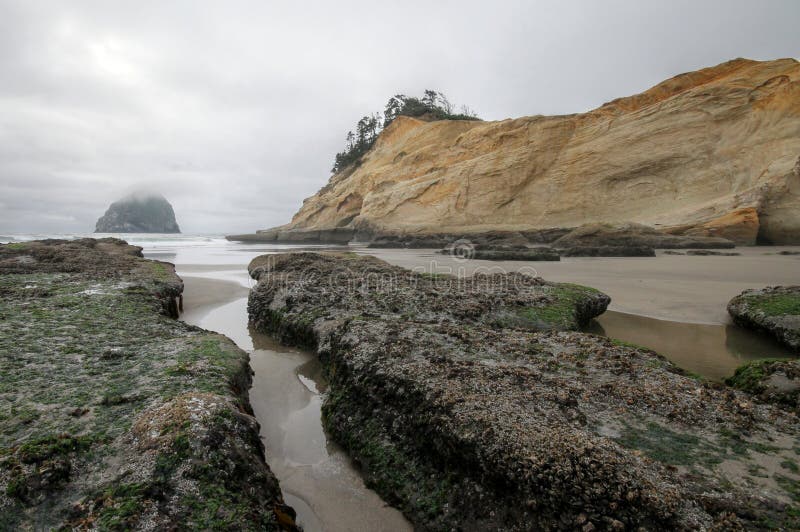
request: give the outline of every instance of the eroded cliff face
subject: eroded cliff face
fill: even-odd
[[[458,121],[426,122],[402,116],[386,128],[360,165],[333,176],[325,187],[307,201],[284,229],[300,233],[350,227],[361,234],[471,232],[577,226],[589,222],[639,222],[680,234],[722,236],[742,242],[800,243],[800,237],[800,93],[800,63],[791,58],[762,62],[740,59],[674,77],[638,95],[615,100],[587,113],[562,116],[536,116],[492,122]]]

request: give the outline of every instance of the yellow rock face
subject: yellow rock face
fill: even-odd
[[[800,156],[800,63],[792,59],[761,62],[740,59],[672,78],[641,94],[612,101],[589,113],[560,116],[535,116],[494,122],[456,121],[426,122],[402,116],[385,129],[360,165],[333,176],[327,186],[306,201],[287,228],[323,230],[339,227],[394,233],[480,232],[491,230],[522,230],[555,227],[572,227],[591,222],[638,222],[680,233],[729,236],[741,243],[753,243],[757,238],[775,243],[800,243],[800,172],[795,166]]]

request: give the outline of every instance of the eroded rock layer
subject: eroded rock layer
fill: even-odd
[[[381,234],[478,233],[487,231],[574,227],[593,222],[638,222],[678,234],[725,237],[740,243],[800,243],[800,96],[800,64],[792,58],[761,62],[739,58],[716,66],[676,76],[640,94],[615,100],[588,113],[560,116],[535,116],[492,122],[468,121],[424,121],[402,116],[389,125],[359,164],[333,176],[325,187],[307,200],[288,226],[262,232],[262,236],[285,241],[355,237],[368,238]]]
[[[601,337],[568,330],[604,311],[609,299],[592,289],[511,274],[462,279],[411,273],[369,257],[309,254],[266,255],[251,262],[251,275],[259,281],[249,297],[248,312],[255,326],[289,342],[316,348],[331,387],[322,409],[327,430],[362,465],[368,483],[423,530],[585,530],[791,528],[799,527],[797,494],[800,427],[794,414],[768,405],[754,404],[742,393],[692,378],[652,351],[619,344]]]

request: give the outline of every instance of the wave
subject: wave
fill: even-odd
[[[227,242],[223,235],[211,234],[165,234],[143,233],[25,233],[10,235],[0,235],[0,243],[15,242],[21,242],[46,239],[61,239],[72,240],[82,238],[99,238],[110,237],[119,238],[126,241],[130,244],[148,248],[163,246],[172,247],[178,245],[182,247],[217,245]]]

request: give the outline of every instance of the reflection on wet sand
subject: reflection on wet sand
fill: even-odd
[[[344,451],[336,444],[328,441],[322,426],[321,417],[322,394],[326,389],[319,362],[313,354],[298,350],[289,349],[265,335],[250,330],[255,349],[250,357],[255,376],[250,396],[254,411],[260,422],[268,462],[279,479],[287,501],[298,511],[298,521],[306,530],[399,531],[412,529],[400,512],[387,506],[375,493],[365,487],[363,481]]]
[[[749,361],[762,358],[793,358],[793,353],[766,335],[762,335],[731,325],[712,325],[681,323],[616,312],[608,311],[589,324],[587,331],[647,347],[661,354],[680,367],[713,380],[720,381],[733,374],[736,368]]]
[[[314,354],[281,345],[270,337],[247,329],[247,298],[241,296],[229,302],[230,295],[246,289],[226,281],[188,277],[183,278],[189,295],[202,293],[203,297],[188,297],[186,311],[181,318],[189,323],[225,334],[244,349],[251,351],[251,366],[255,373],[249,397],[256,417],[260,423],[267,461],[280,482],[286,502],[298,512],[298,522],[306,532],[325,531],[410,531],[412,527],[399,511],[386,505],[374,491],[367,489],[356,467],[340,447],[327,439],[322,425],[321,407],[326,387],[319,362]],[[219,298],[216,307],[206,300],[212,297]]]

